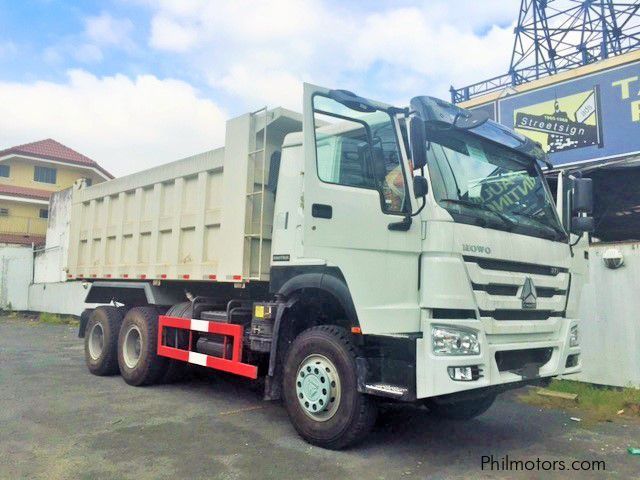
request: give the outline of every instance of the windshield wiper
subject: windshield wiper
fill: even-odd
[[[554,239],[558,240],[566,238],[565,233],[561,230],[545,223],[541,220],[535,216],[530,214],[519,212],[509,212],[515,215],[526,218],[535,222],[539,225],[546,229],[551,230],[554,234]]]
[[[509,229],[513,228],[516,223],[505,214],[492,209],[482,204],[463,199],[445,198],[440,200],[442,201],[462,205],[478,209],[483,211],[488,212],[493,214],[499,218],[506,224]]]

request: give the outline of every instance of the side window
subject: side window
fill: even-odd
[[[6,165],[0,165],[0,177],[6,177],[6,178],[10,177],[10,166],[5,164]]]
[[[380,192],[383,211],[387,213],[403,213],[409,208],[406,192],[405,177],[393,122],[391,118],[386,112],[380,111],[365,113],[353,110],[329,98],[317,95],[313,99],[316,142],[317,170],[318,176],[323,182],[359,188],[374,189]]]

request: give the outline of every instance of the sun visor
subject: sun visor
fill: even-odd
[[[547,162],[546,155],[540,145],[527,137],[507,128],[500,124],[488,118],[474,119],[480,113],[465,109],[445,101],[429,96],[419,96],[411,99],[411,110],[419,115],[425,122],[427,129],[433,129],[440,130],[454,128],[461,130],[517,151],[535,160],[542,162]],[[464,128],[459,127],[463,124]]]

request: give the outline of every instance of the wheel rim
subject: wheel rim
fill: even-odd
[[[296,377],[296,395],[302,409],[308,416],[317,421],[326,421],[334,416],[340,403],[341,391],[340,379],[336,367],[327,357],[317,354],[313,354],[304,359],[299,366]]]
[[[141,350],[142,344],[141,337],[141,333],[138,327],[133,324],[126,333],[123,345],[123,358],[127,367],[132,369],[136,367],[141,355]]]
[[[102,325],[99,322],[93,325],[89,334],[88,348],[90,357],[94,360],[97,360],[101,355],[104,348],[104,333]]]

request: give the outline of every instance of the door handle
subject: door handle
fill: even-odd
[[[316,218],[320,218],[331,219],[332,217],[332,206],[324,204],[312,204],[312,216]]]

